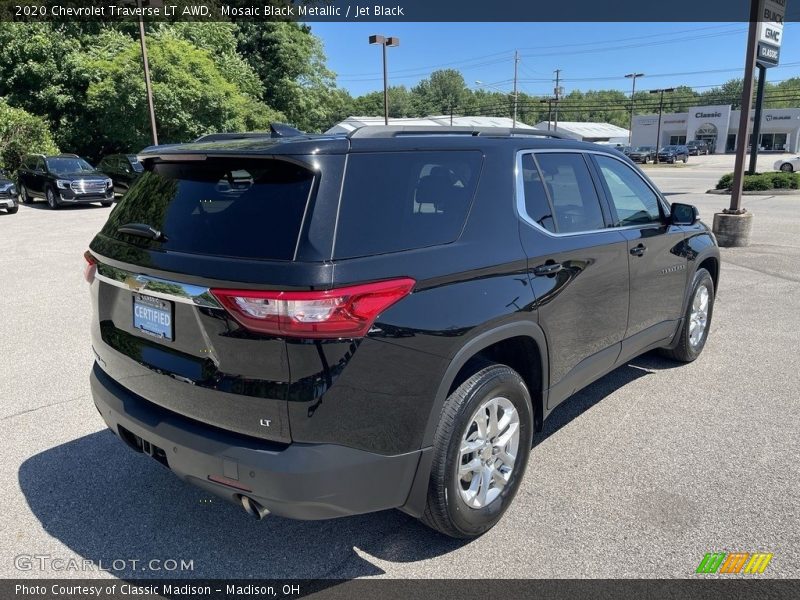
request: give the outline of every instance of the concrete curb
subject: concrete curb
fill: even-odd
[[[782,195],[791,196],[793,195],[800,196],[800,189],[773,189],[775,190],[751,191],[743,191],[741,194],[751,196],[777,196]],[[725,195],[730,195],[732,191],[728,190],[709,189],[706,194]]]

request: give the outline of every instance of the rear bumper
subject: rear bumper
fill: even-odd
[[[421,450],[392,457],[332,444],[281,444],[261,441],[208,426],[186,418],[152,404],[122,387],[95,364],[90,379],[94,402],[109,428],[130,446],[142,452],[140,441],[144,439],[144,450],[183,479],[211,493],[236,503],[245,495],[256,500],[277,515],[298,519],[323,519],[371,512],[400,507],[406,503],[420,460]],[[226,482],[213,482],[209,477]]]

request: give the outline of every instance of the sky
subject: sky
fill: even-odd
[[[561,69],[562,85],[567,93],[574,89],[617,89],[629,92],[632,84],[623,75],[632,72],[645,73],[645,77],[636,81],[638,90],[690,85],[701,91],[743,75],[748,23],[349,23],[311,23],[312,32],[323,40],[329,68],[336,72],[338,84],[356,95],[382,89],[381,47],[368,45],[368,35],[373,34],[399,36],[400,47],[388,48],[389,84],[412,86],[436,69],[455,68],[461,71],[469,87],[511,92],[515,49],[520,51],[519,90],[532,95],[549,95],[553,93],[553,70]],[[785,25],[780,66],[770,69],[766,81],[776,82],[800,75],[800,24],[792,22]]]

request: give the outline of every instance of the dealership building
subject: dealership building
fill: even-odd
[[[661,120],[661,131],[660,138],[657,143],[658,127],[658,115],[642,115],[634,117],[631,142],[633,146],[663,146],[673,144],[683,144],[692,140],[703,140],[709,143],[714,153],[721,154],[734,152],[738,143],[740,111],[732,109],[730,105],[692,107],[685,113],[663,114]],[[800,108],[788,109],[764,109],[762,113],[760,140],[760,149],[764,151],[785,152],[796,153],[800,151]],[[751,124],[754,117],[751,112]]]

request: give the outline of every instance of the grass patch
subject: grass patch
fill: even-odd
[[[800,189],[800,173],[792,172],[778,172],[747,174],[744,176],[743,187],[743,191],[767,191],[785,189]],[[719,190],[731,190],[733,179],[733,174],[727,174],[721,177],[715,188]]]

